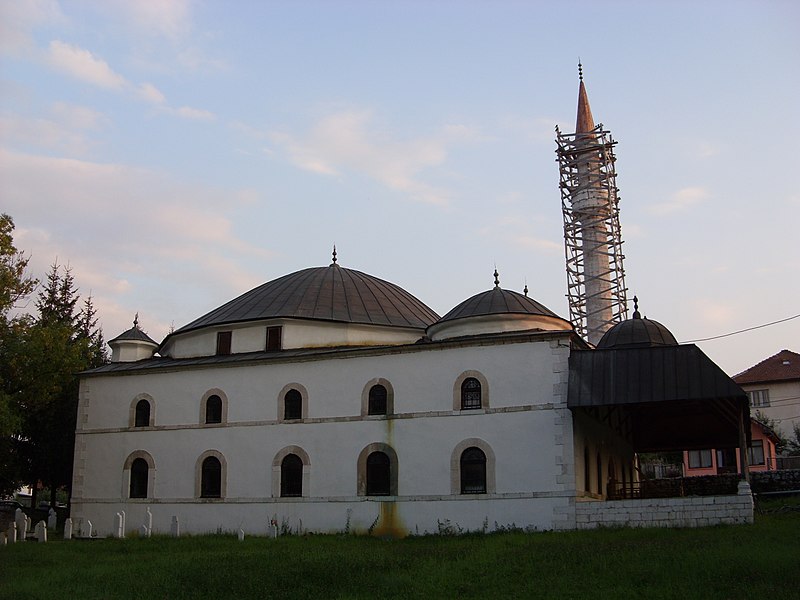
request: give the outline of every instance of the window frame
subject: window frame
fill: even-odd
[[[281,324],[276,326],[270,326],[266,327],[265,347],[265,351],[270,352],[275,351],[279,351],[283,349],[282,342],[282,328]]]
[[[461,453],[460,460],[460,494],[465,495],[486,494],[487,490],[487,477],[486,468],[487,460],[485,452],[476,446],[470,446]]]
[[[357,460],[357,496],[381,498],[396,497],[398,494],[398,486],[399,466],[397,454],[393,448],[387,444],[380,442],[373,442],[362,449]],[[377,452],[385,454],[389,461],[389,494],[368,494],[368,467],[367,463],[370,456]]]
[[[687,463],[689,469],[708,469],[713,467],[712,449],[700,449],[698,450],[691,450],[687,451]],[[707,457],[706,461],[703,457]]]
[[[282,489],[281,481],[282,473],[282,462],[288,455],[293,454],[300,458],[303,464],[302,473],[302,492],[300,497],[308,497],[309,493],[311,462],[308,454],[301,446],[291,445],[285,447],[278,452],[273,459],[272,464],[272,498],[288,498],[290,500],[297,497],[287,497],[281,495]]]
[[[748,396],[748,400],[751,408],[765,408],[770,407],[769,388],[764,389],[750,390],[746,392]]]
[[[198,457],[195,467],[195,495],[196,499],[206,501],[220,501],[225,499],[227,491],[227,463],[223,454],[217,450],[207,450]],[[206,460],[214,457],[218,461],[220,468],[219,495],[215,496],[204,495],[204,467]]]
[[[141,450],[136,450],[127,457],[123,465],[123,471],[121,497],[135,502],[140,501],[150,500],[155,497],[156,466],[152,456],[147,451]],[[147,464],[146,496],[142,497],[131,497],[130,493],[133,474],[133,463],[139,459],[141,459]]]
[[[205,392],[201,399],[200,406],[199,422],[202,426],[213,427],[223,426],[227,424],[228,416],[228,397],[220,388],[212,388]],[[221,420],[218,422],[207,422],[207,417],[208,401],[214,396],[218,396],[221,402]]]
[[[489,400],[490,396],[489,391],[489,385],[486,377],[480,372],[476,370],[468,370],[461,373],[455,380],[453,386],[453,411],[471,413],[489,408],[490,404]],[[464,408],[462,401],[463,396],[462,389],[465,381],[471,378],[477,380],[480,384],[480,406]]]
[[[386,379],[382,377],[378,377],[370,380],[366,383],[362,389],[361,398],[361,416],[366,417],[379,419],[389,417],[395,414],[394,405],[394,390],[392,384]],[[386,391],[386,412],[381,414],[370,414],[370,395],[373,388],[378,385],[382,386]]]
[[[278,422],[287,423],[300,423],[305,421],[308,417],[308,392],[304,385],[295,382],[284,385],[279,392],[276,399],[277,417]],[[285,416],[285,399],[288,392],[293,389],[300,393],[301,399],[301,415],[299,419],[287,419]]]
[[[762,466],[766,465],[766,446],[763,439],[753,439],[750,446],[748,448],[748,466]],[[756,460],[756,451],[760,452],[760,460]]]
[[[303,417],[303,412],[302,408],[303,402],[302,393],[295,388],[291,388],[284,394],[283,421],[300,421]]]
[[[485,480],[486,490],[484,494],[496,494],[496,458],[492,447],[486,440],[479,438],[467,438],[458,443],[454,448],[451,454],[450,462],[451,484],[451,495],[456,496],[466,495],[467,496],[481,496],[477,493],[462,494],[462,488],[461,457],[466,450],[473,447],[482,451],[486,459],[485,466]]]
[[[129,427],[132,429],[141,429],[144,427],[153,427],[155,422],[155,409],[156,407],[154,399],[150,394],[142,393],[136,395],[131,402],[129,412]],[[137,418],[137,406],[141,400],[148,401],[150,410],[149,415],[148,424],[144,426],[136,426]]]
[[[217,331],[216,348],[215,356],[224,356],[232,354],[232,330]]]

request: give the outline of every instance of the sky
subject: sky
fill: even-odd
[[[714,337],[800,314],[800,278],[798,274],[800,122],[794,115],[800,90],[800,4],[792,1],[590,2],[407,0],[384,1],[126,0],[0,0],[0,210],[15,219],[15,245],[30,257],[29,272],[42,279],[54,261],[70,267],[81,295],[93,298],[107,340],[129,328],[137,311],[142,328],[155,340],[259,284],[303,268],[330,264],[334,243],[340,264],[399,284],[442,315],[464,299],[492,287],[495,265],[503,288],[520,291],[527,283],[531,296],[564,317],[569,317],[554,127],[574,131],[580,57],[593,114],[615,137],[628,297],[638,296],[642,315],[665,324],[681,342]],[[800,317],[770,326],[697,344],[731,376],[786,348],[800,352]]]

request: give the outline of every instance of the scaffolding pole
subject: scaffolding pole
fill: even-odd
[[[564,134],[556,127],[557,158],[559,165],[567,277],[567,294],[571,320],[580,335],[594,345],[611,326],[627,318],[626,292],[619,213],[619,198],[616,184],[615,159],[613,148],[616,143],[599,123],[590,133]]]

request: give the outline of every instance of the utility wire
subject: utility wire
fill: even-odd
[[[775,321],[728,333],[720,335],[704,338],[685,341],[684,343],[691,343],[707,341],[723,338],[746,332],[766,327],[799,318],[800,314],[796,314],[796,315]]]

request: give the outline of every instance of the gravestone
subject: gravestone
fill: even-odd
[[[84,537],[89,538],[91,538],[93,533],[93,526],[91,521],[87,520],[86,530],[84,534]]]
[[[245,534],[242,528],[240,528],[238,532],[238,539],[240,542],[244,540],[245,536]]]
[[[51,529],[55,530],[57,526],[57,514],[55,510],[51,507],[48,512],[47,527]]]
[[[35,535],[38,541],[38,542],[42,543],[47,542],[47,525],[45,521],[41,520],[36,524],[35,529]]]
[[[20,541],[25,541],[27,534],[29,526],[29,520],[19,507],[15,512],[15,520],[17,535],[17,539]]]
[[[146,507],[145,524],[147,528],[147,536],[148,538],[152,535],[152,530],[153,516],[150,510],[150,507]]]
[[[72,519],[68,517],[65,521],[64,528],[64,540],[71,540],[73,533],[73,524]]]
[[[115,536],[120,539],[124,537],[123,521],[124,521],[122,514],[118,512],[115,516]]]
[[[121,536],[119,536],[123,538],[125,537],[126,529],[126,514],[124,510],[120,511],[122,521]]]
[[[180,528],[179,521],[177,516],[173,516],[172,518],[171,529],[171,533],[172,537],[179,537],[180,535]]]
[[[146,524],[142,524],[139,531],[141,537],[145,538],[150,537],[150,532]]]
[[[7,532],[7,538],[9,543],[16,543],[17,539],[17,528],[16,523],[12,522],[9,525]]]

